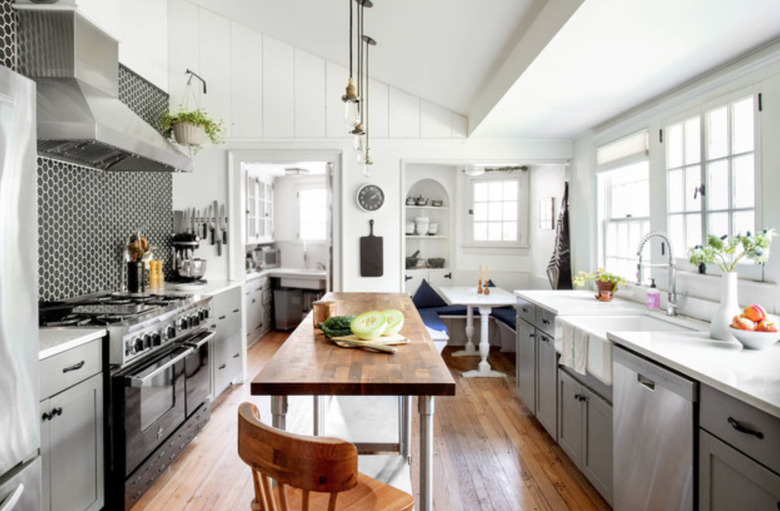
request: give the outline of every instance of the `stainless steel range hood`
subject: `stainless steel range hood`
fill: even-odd
[[[19,9],[19,69],[21,73],[35,80],[37,84],[37,133],[39,155],[63,160],[104,170],[121,171],[192,171],[192,161],[118,99],[118,42],[73,9],[46,10],[39,6],[35,9]]]

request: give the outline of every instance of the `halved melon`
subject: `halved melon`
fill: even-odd
[[[385,315],[387,323],[386,329],[382,335],[387,336],[393,335],[398,333],[403,326],[404,322],[404,315],[400,310],[392,309],[383,311],[384,316]]]
[[[350,325],[352,333],[362,340],[373,340],[379,338],[384,332],[386,328],[387,322],[385,314],[379,311],[369,311],[356,316]]]

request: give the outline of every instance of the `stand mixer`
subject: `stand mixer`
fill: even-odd
[[[202,278],[205,273],[207,265],[207,260],[194,257],[194,250],[199,248],[200,240],[196,234],[188,233],[180,233],[173,236],[172,243],[174,250],[174,258],[173,281],[183,283],[206,283]]]

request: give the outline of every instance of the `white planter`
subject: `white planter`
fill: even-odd
[[[189,122],[179,122],[172,125],[174,136],[177,143],[188,146],[200,146],[204,141],[206,137],[206,132],[204,127],[200,125],[196,125]]]
[[[738,276],[736,272],[730,272],[722,275],[721,279],[721,298],[720,305],[712,317],[710,325],[710,335],[712,339],[729,340],[737,340],[731,333],[728,326],[732,321],[733,317],[740,314],[741,312],[738,302]]]

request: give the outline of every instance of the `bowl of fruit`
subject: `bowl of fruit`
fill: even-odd
[[[730,325],[730,331],[745,348],[760,350],[768,347],[772,345],[780,339],[780,333],[774,321],[766,312],[764,308],[757,304],[753,304],[745,308],[741,314],[734,317]]]

